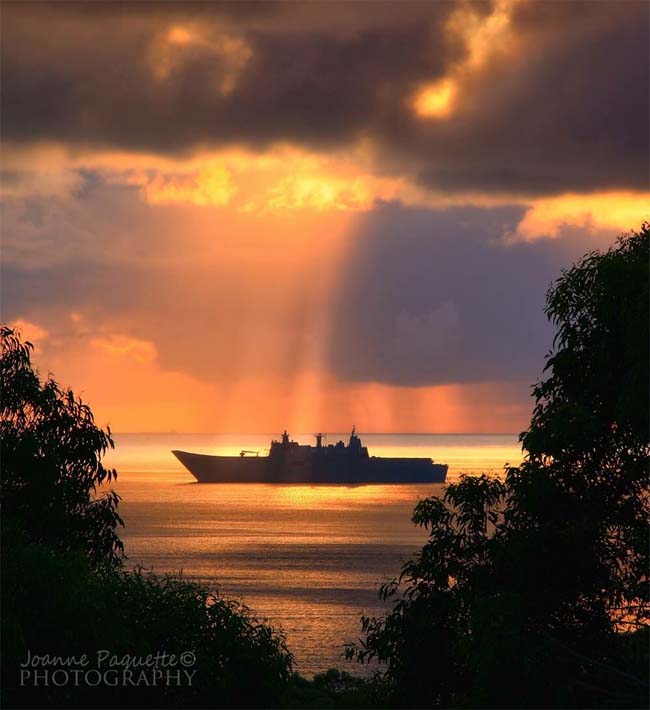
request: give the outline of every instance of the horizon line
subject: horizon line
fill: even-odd
[[[112,430],[111,435],[146,435],[157,434],[190,435],[214,435],[221,436],[236,435],[257,436],[266,435],[270,436],[277,435],[279,431],[264,431],[256,432],[238,431],[220,432],[216,431],[210,432],[189,432],[172,430],[142,431],[116,431]],[[428,436],[457,436],[478,435],[487,436],[506,435],[519,436],[520,432],[505,431],[497,432],[478,432],[474,431],[458,432],[418,432],[400,431],[396,432],[378,431],[361,431],[361,435]],[[322,433],[326,435],[335,434],[344,434],[349,433],[342,431],[323,431]],[[299,432],[294,435],[302,435],[315,436],[315,434],[305,431]]]

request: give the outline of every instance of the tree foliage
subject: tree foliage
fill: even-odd
[[[114,491],[100,492],[101,485],[115,481],[116,471],[105,468],[100,459],[113,444],[110,431],[96,427],[91,410],[68,389],[62,389],[51,377],[43,383],[31,365],[31,344],[21,340],[12,329],[2,326],[0,368],[2,391],[0,433],[2,440],[2,673],[3,707],[138,707],[189,706],[194,707],[277,706],[292,676],[292,660],[283,635],[254,617],[245,606],[182,577],[158,576],[140,569],[128,570],[123,566],[123,546],[117,534],[119,497]],[[196,676],[191,686],[89,685],[20,684],[20,666],[29,654],[94,658],[101,648],[116,656],[146,657],[150,654],[192,652]]]
[[[650,449],[648,418],[649,227],[646,223],[639,232],[621,238],[607,253],[592,252],[561,276],[548,292],[546,313],[557,329],[553,349],[546,358],[545,378],[534,387],[535,406],[530,427],[520,437],[526,455],[521,466],[506,469],[505,480],[466,477],[448,486],[442,499],[432,498],[418,503],[412,521],[429,530],[429,539],[418,555],[404,565],[400,578],[382,587],[383,597],[394,600],[394,608],[385,618],[362,618],[363,640],[348,647],[348,656],[363,662],[374,658],[386,665],[379,678],[391,701],[406,706],[472,706],[638,707],[647,701],[648,562],[650,513],[647,468]]]
[[[283,635],[254,617],[246,606],[181,576],[159,576],[138,568],[134,570],[92,567],[86,557],[76,552],[64,552],[32,543],[21,543],[4,552],[2,621],[3,635],[3,707],[108,707],[273,707],[279,704],[291,678],[292,660]],[[95,669],[98,651],[105,649],[118,658],[144,658],[153,653],[192,654],[193,663],[169,666],[173,671],[195,671],[191,682],[156,684],[103,683],[96,687],[84,683],[21,685],[19,664],[26,660],[28,649],[32,654],[79,658],[85,653]]]
[[[523,465],[508,472],[508,485],[511,492],[508,521],[513,530],[534,531],[534,544],[564,551],[566,578],[556,580],[553,597],[562,607],[563,624],[570,618],[583,627],[590,624],[602,631],[616,625],[631,628],[648,623],[648,530],[649,514],[648,463],[650,451],[649,392],[649,257],[650,225],[644,225],[640,232],[621,239],[607,253],[588,253],[579,264],[564,272],[548,295],[546,313],[557,328],[553,352],[548,356],[545,371],[549,375],[534,387],[535,406],[530,428],[520,436],[527,455]]]
[[[31,364],[32,343],[21,341],[14,329],[0,326],[0,377],[1,389],[0,422],[3,531],[24,534],[31,540],[58,548],[82,550],[95,564],[119,564],[123,554],[123,546],[116,529],[123,523],[117,511],[119,496],[113,491],[99,492],[100,487],[116,478],[116,472],[103,466],[101,460],[106,451],[114,445],[109,428],[105,431],[96,425],[90,408],[74,395],[70,389],[62,389],[52,377],[43,382]]]

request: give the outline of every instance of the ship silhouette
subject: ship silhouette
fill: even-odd
[[[285,429],[280,441],[272,440],[269,456],[259,456],[257,451],[242,450],[239,456],[216,456],[173,450],[172,452],[200,483],[303,483],[307,484],[434,483],[440,483],[446,480],[448,465],[435,463],[429,458],[390,458],[370,456],[367,447],[363,446],[353,427],[347,447],[343,441],[323,446],[323,434],[316,434],[316,446],[303,445],[291,440]]]

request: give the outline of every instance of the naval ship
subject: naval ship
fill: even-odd
[[[272,440],[268,456],[259,456],[258,452],[242,450],[239,456],[218,456],[193,453],[176,450],[171,451],[200,483],[270,483],[331,484],[441,483],[446,480],[448,465],[435,463],[429,458],[389,458],[370,456],[353,428],[347,446],[342,440],[335,444],[323,445],[323,434],[315,434],[316,446],[303,445],[291,440],[287,431],[283,433],[280,441]]]

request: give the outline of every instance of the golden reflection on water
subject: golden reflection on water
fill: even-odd
[[[323,485],[311,486],[307,485],[269,486],[272,490],[264,493],[269,495],[279,503],[299,506],[303,508],[322,509],[324,505],[328,507],[337,506],[349,506],[357,503],[365,505],[376,505],[388,501],[394,503],[400,501],[404,502],[412,500],[412,486],[389,485],[362,485],[356,486],[334,485]]]
[[[410,515],[418,499],[443,492],[442,484],[418,486],[397,485],[348,487],[259,484],[201,484],[188,482],[189,474],[122,472],[115,487],[124,499],[119,507],[126,525],[122,534],[130,566],[140,562],[158,572],[182,572],[209,586],[217,586],[228,595],[242,598],[259,616],[283,627],[300,672],[309,675],[337,665],[359,674],[367,669],[347,667],[341,656],[342,644],[359,636],[359,621],[361,613],[382,614],[386,608],[377,597],[378,584],[400,572],[401,564],[423,544],[427,534],[410,523]]]
[[[412,510],[419,499],[444,493],[443,484],[343,486],[339,485],[198,484],[170,453],[172,448],[209,453],[226,453],[268,444],[269,436],[228,437],[181,435],[136,435],[117,438],[117,448],[107,463],[120,469],[116,489],[123,497],[120,509],[126,526],[121,535],[125,543],[129,566],[141,562],[159,572],[182,572],[210,586],[217,585],[228,595],[242,597],[257,614],[284,628],[299,671],[307,675],[335,666],[360,674],[364,669],[346,664],[341,657],[342,643],[360,636],[360,613],[381,615],[387,608],[377,597],[378,584],[398,574],[404,561],[424,544],[427,533],[411,524]],[[362,438],[374,456],[429,456],[450,465],[449,481],[461,472],[502,471],[504,462],[515,463],[519,452],[515,437],[451,437],[370,435]]]

